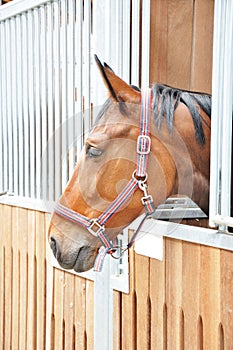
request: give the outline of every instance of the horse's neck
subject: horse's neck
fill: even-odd
[[[204,146],[202,146],[196,141],[194,133],[190,126],[186,133],[183,129],[179,130],[177,127],[171,135],[166,129],[166,125],[156,136],[160,139],[159,142],[166,147],[168,154],[158,159],[164,170],[164,173],[172,172],[172,162],[176,172],[169,195],[184,195],[189,197],[207,213],[208,211],[209,189],[209,130],[206,130],[206,142]],[[156,155],[160,152],[159,145],[155,151]],[[163,160],[167,157],[166,161]],[[170,184],[166,187],[169,188]]]

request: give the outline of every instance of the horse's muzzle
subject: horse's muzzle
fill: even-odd
[[[57,260],[60,266],[65,269],[72,269],[80,273],[80,272],[84,272],[91,269],[94,265],[95,259],[97,255],[98,249],[93,247],[87,246],[80,247],[78,250],[64,254],[61,250],[58,243],[55,238],[51,235],[49,242],[50,246],[52,250],[53,254]]]

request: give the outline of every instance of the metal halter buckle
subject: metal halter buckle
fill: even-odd
[[[150,153],[151,143],[151,138],[147,135],[139,135],[137,139],[137,153],[141,155],[146,155]],[[146,147],[145,148],[145,149],[142,148]]]
[[[91,223],[89,227],[87,227],[88,231],[93,235],[96,237],[98,237],[98,233],[101,229],[102,230],[104,231],[105,229],[104,225],[102,225],[98,222],[98,218],[93,218],[95,219],[91,219]],[[95,231],[94,228],[96,225],[97,227],[97,228]]]

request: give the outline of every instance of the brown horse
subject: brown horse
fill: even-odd
[[[93,267],[101,242],[94,236],[99,227],[96,220],[117,197],[132,178],[137,162],[137,142],[140,131],[141,99],[141,92],[136,88],[129,85],[114,74],[108,65],[103,64],[96,58],[97,63],[110,96],[104,105],[85,143],[82,153],[74,170],[73,175],[59,201],[62,207],[68,209],[72,213],[79,213],[84,220],[94,220],[95,229],[93,235],[86,227],[55,211],[52,217],[49,232],[50,246],[61,267],[79,272],[85,271]],[[209,180],[210,133],[211,95],[190,92],[155,83],[151,89],[150,133],[151,147],[149,156],[146,180],[148,193],[153,197],[155,207],[164,202],[169,196],[177,194],[189,196],[208,214]],[[120,209],[116,211],[105,225],[105,233],[109,240],[114,239],[122,229],[128,225],[144,211],[141,199],[143,191],[138,187]]]

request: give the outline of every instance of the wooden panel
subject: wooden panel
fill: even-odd
[[[211,93],[212,66],[212,50],[213,26],[214,0],[208,0],[204,1],[200,0],[192,1],[194,0],[156,0],[151,2],[151,28],[150,49],[150,82],[160,82],[184,89],[196,90]]]
[[[46,242],[45,221],[45,214],[37,211],[36,216],[36,228],[35,226],[36,232],[35,231],[36,239],[36,270],[37,278],[36,289],[37,305],[36,309],[37,315],[37,337],[36,342],[38,350],[45,347],[45,339],[46,315],[45,317],[46,307],[45,293],[46,287],[46,265],[45,261],[46,257],[46,250],[45,246]]]
[[[199,278],[200,272],[200,246],[192,243],[183,242],[182,251],[182,307],[184,314],[184,349],[195,350],[199,348],[199,342],[197,334],[200,311],[199,308],[200,282]]]
[[[94,286],[93,282],[88,280],[87,282],[86,280],[86,326],[85,324],[87,339],[87,349],[90,350],[94,350],[94,303]]]
[[[117,291],[113,291],[113,326],[114,324],[113,338],[114,350],[120,350],[121,348],[121,330],[122,332],[121,325],[122,312],[121,295],[123,293],[121,293]]]
[[[233,287],[233,252],[225,251],[221,251],[220,255],[221,291],[220,299],[221,317],[221,323],[223,326],[223,345],[221,349],[225,349],[230,350],[232,347],[233,322],[233,299],[232,295]]]
[[[203,321],[203,349],[211,349],[215,350],[219,349],[218,344],[219,340],[219,336],[218,331],[220,320],[220,297],[221,299],[220,290],[220,250],[214,248],[201,246],[201,250],[200,275],[200,311]]]
[[[167,61],[167,83],[170,85],[175,86],[180,88],[189,89],[190,85],[189,84],[190,80],[191,66],[190,61],[192,50],[192,33],[193,11],[193,1],[191,0],[180,1],[174,0],[168,0],[168,38]]]
[[[211,93],[212,79],[212,60],[213,38],[213,24],[214,4],[213,0],[204,1],[200,0],[195,1],[193,28],[193,36],[192,59],[191,80],[190,89],[195,90]]]
[[[151,322],[150,326],[151,340],[151,349],[163,350],[167,341],[166,336],[167,336],[166,327],[167,320],[166,317],[165,289],[165,262],[154,259],[150,259],[150,284],[149,286],[150,290],[151,312]]]
[[[13,289],[12,280],[13,267],[12,246],[12,219],[13,219],[11,207],[3,205],[3,210],[2,233],[2,239],[1,243],[4,244],[5,250],[5,260],[4,267],[5,265],[4,280],[4,311],[3,315],[4,329],[4,344],[6,350],[12,348],[12,325],[15,313],[17,313],[17,308],[15,311],[12,307],[12,287]],[[18,280],[18,276],[14,274],[14,275]]]
[[[28,210],[28,245],[27,249],[28,265],[28,289],[27,312],[27,350],[36,348],[36,312],[35,314],[36,306],[36,265],[35,248],[36,240],[35,236],[36,228],[35,230],[36,224],[36,212]]]
[[[28,273],[27,262],[28,240],[28,211],[22,208],[18,208],[18,238],[19,260],[19,291],[18,300],[20,301],[19,306],[19,349],[23,349],[27,343],[27,311],[28,289]]]
[[[151,308],[150,304],[151,302],[149,296],[149,258],[136,254],[135,257],[135,288],[137,304],[137,309],[136,307],[137,312],[136,317],[137,317],[136,328],[136,339],[137,349],[149,349],[150,345],[150,318],[151,314],[150,310]]]
[[[75,301],[74,299],[75,305],[75,350],[86,350],[87,348],[87,344],[86,323],[86,306],[85,308],[86,302],[86,280],[82,278],[75,278],[75,289],[74,293]]]
[[[19,225],[19,221],[18,223],[19,218],[18,213],[19,215],[19,208],[14,208],[12,211],[12,239],[13,261],[13,268],[12,275],[13,273],[12,284],[12,311],[13,309],[12,316],[12,336],[12,348],[19,348],[19,303],[20,299],[19,290],[20,266],[19,264],[20,252],[19,243],[20,245]]]
[[[182,316],[182,255],[182,242],[170,239],[166,239],[166,282],[165,286],[166,292],[167,319],[167,348],[177,350],[182,349],[181,345],[182,343],[182,338],[181,336],[183,331],[182,326],[181,320]]]
[[[156,82],[167,83],[167,45],[168,27],[167,6],[168,0],[158,0],[156,1],[151,1],[151,23],[150,30],[151,34],[150,41],[150,83]]]
[[[53,284],[54,292],[54,350],[58,350],[63,349],[63,341],[64,343],[63,332],[64,328],[63,321],[63,307],[64,285],[64,272],[57,269],[54,269],[54,286]]]

